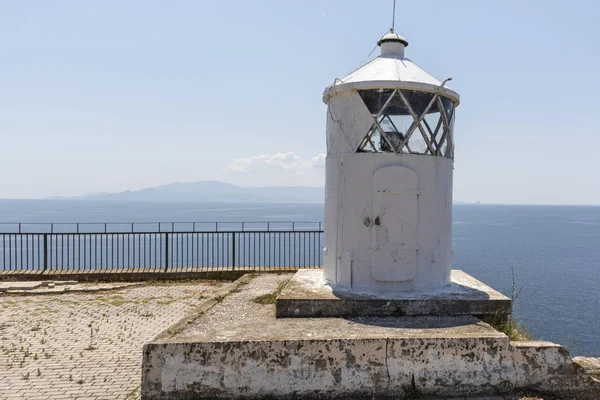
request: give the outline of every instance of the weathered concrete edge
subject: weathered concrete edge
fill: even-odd
[[[203,302],[200,306],[177,322],[158,334],[151,342],[144,345],[144,353],[146,350],[146,346],[151,343],[159,343],[164,342],[171,338],[178,333],[184,330],[187,326],[195,321],[214,306],[219,303],[228,295],[240,286],[245,284],[255,277],[255,274],[246,273],[235,281],[227,285],[224,289],[217,292],[210,298]]]
[[[567,349],[562,345],[546,341],[528,340],[530,341],[510,341],[510,347],[513,351],[513,360],[517,374],[517,381],[521,383],[519,390],[533,390],[541,394],[560,395],[578,395],[577,399],[583,399],[596,400],[600,398],[600,378],[594,375],[592,370],[576,359],[582,357],[572,357]],[[539,370],[526,372],[518,367],[527,364],[534,366]],[[540,366],[546,366],[548,373],[554,376],[548,376],[540,372]],[[557,382],[557,378],[561,377],[570,376],[567,382]],[[526,384],[526,379],[533,379],[539,382],[535,384]],[[544,386],[544,380],[546,385],[550,386],[551,390]]]
[[[276,304],[276,317],[281,318],[334,317],[379,316],[417,316],[430,315],[434,316],[447,315],[473,315],[478,317],[491,316],[500,316],[509,315],[511,311],[511,300],[442,300],[438,299],[432,300],[360,300],[342,299],[338,300],[320,299],[316,300],[306,299],[300,299],[278,298]]]
[[[24,272],[0,271],[0,281],[25,281],[48,280],[75,280],[81,282],[129,282],[152,281],[179,280],[228,280],[233,281],[238,279],[246,274],[257,273],[290,273],[297,272],[299,268],[269,269],[260,269],[250,270],[245,269],[235,270],[180,272],[174,271],[160,272],[162,271],[150,272],[99,272],[91,270],[85,270],[80,272],[74,271],[36,271]]]
[[[600,358],[580,356],[573,358],[573,361],[579,365],[587,371],[587,373],[596,379],[600,380]]]
[[[586,370],[572,360],[567,350],[558,344],[540,341],[512,342],[490,338],[463,338],[461,344],[465,354],[452,356],[457,360],[471,366],[464,377],[474,377],[484,372],[478,370],[477,363],[468,362],[467,357],[474,357],[485,363],[490,363],[491,370],[483,369],[489,376],[479,383],[463,381],[458,387],[444,368],[438,371],[427,369],[427,378],[421,374],[415,387],[415,370],[410,367],[412,358],[404,355],[407,343],[413,343],[416,351],[425,349],[422,339],[414,338],[408,340],[383,337],[356,339],[316,339],[257,341],[226,341],[151,343],[144,347],[142,390],[145,399],[224,398],[261,398],[271,395],[284,399],[344,398],[348,396],[396,396],[402,393],[410,395],[412,371],[412,389],[424,395],[465,396],[463,395],[513,393],[533,390],[538,393],[553,394],[576,394],[578,399],[597,399],[600,392],[600,382],[589,375]],[[346,355],[339,351],[338,356],[341,368],[363,368],[351,365],[364,356],[365,345],[378,354],[374,359],[364,359],[360,363],[370,363],[366,370],[377,369],[375,375],[389,383],[362,386],[367,382],[349,387],[342,382],[333,385],[311,383],[312,389],[304,388],[306,381],[297,377],[293,370],[318,365],[323,357],[337,357],[327,347],[346,349]],[[247,362],[253,369],[261,366],[275,369],[255,382],[270,384],[278,393],[236,392],[249,371],[240,370]],[[162,371],[166,368],[167,375],[176,373],[179,390],[163,392],[166,377]],[[301,351],[305,358],[296,366],[286,366],[282,364],[283,353],[297,357]],[[475,343],[488,347],[491,357],[471,352]],[[222,390],[211,386],[221,373],[229,383]],[[436,343],[456,340],[452,338],[430,338],[425,341],[443,351]],[[277,383],[282,374],[289,377],[291,389]],[[224,368],[234,368],[228,372],[213,370],[217,364]],[[361,349],[354,351],[350,350],[354,355],[348,359],[348,349]],[[245,361],[239,365],[234,361],[240,357]],[[438,375],[439,380],[432,380],[430,374]],[[190,386],[186,383],[191,377],[195,382]],[[196,381],[201,375],[206,382]],[[496,357],[497,352],[503,353],[504,357]],[[314,379],[319,376],[313,371]]]
[[[141,282],[135,282],[113,287],[106,287],[90,289],[67,289],[58,291],[42,290],[11,290],[3,292],[2,293],[8,296],[20,296],[18,297],[27,296],[50,295],[59,295],[79,293],[90,294],[101,292],[118,291],[142,286],[145,284]]]

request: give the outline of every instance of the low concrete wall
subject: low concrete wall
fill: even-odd
[[[175,280],[191,280],[195,279],[212,280],[235,280],[248,273],[277,273],[296,272],[299,268],[282,268],[278,269],[265,267],[256,268],[236,267],[236,269],[226,268],[215,270],[195,268],[176,269],[168,270],[148,268],[136,269],[126,269],[74,270],[53,270],[49,271],[31,270],[0,271],[0,280],[29,281],[54,280],[87,282],[104,281],[114,282],[118,281],[129,282]]]
[[[515,389],[530,388],[543,392],[560,393],[578,393],[582,395],[600,387],[578,364],[572,362],[566,350],[558,345],[545,342],[509,342],[507,338],[424,338],[405,339],[367,338],[323,340],[288,340],[224,342],[172,343],[151,343],[144,347],[142,389],[143,399],[171,399],[225,397],[230,398],[261,398],[267,396],[289,399],[298,398],[343,398],[347,396],[373,396],[426,395],[457,396],[461,395],[505,393]]]

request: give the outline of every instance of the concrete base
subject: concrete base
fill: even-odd
[[[579,400],[598,389],[598,383],[570,359],[568,352],[561,346],[545,342],[510,342],[506,336],[473,316],[443,317],[358,317],[349,319],[335,318],[275,318],[273,305],[256,303],[260,297],[273,292],[291,276],[257,276],[240,290],[234,291],[200,316],[194,316],[173,334],[160,336],[155,341],[144,346],[142,381],[142,396],[143,400],[205,398],[275,398],[279,399],[350,398],[440,396],[455,397],[476,394],[492,394],[527,388],[537,389],[543,392],[576,393]]]
[[[493,318],[505,318],[511,313],[511,299],[460,270],[453,270],[451,276],[452,282],[447,287],[430,292],[421,292],[417,291],[407,292],[374,294],[343,290],[334,290],[324,282],[322,270],[301,270],[296,273],[277,298],[276,307],[277,318],[301,317],[396,316],[443,315],[447,316],[464,315],[473,315],[486,320]]]

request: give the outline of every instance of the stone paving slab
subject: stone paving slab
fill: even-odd
[[[114,292],[50,294],[35,296],[0,295],[0,399],[140,399],[142,346],[164,330],[178,321],[201,305],[225,283],[196,282],[192,283],[148,285],[132,287]],[[99,287],[94,284],[88,284],[89,288]]]
[[[69,285],[77,285],[77,281],[16,281],[10,282],[0,282],[0,292],[20,291],[24,291],[33,290],[45,287],[48,288],[52,288],[61,287]]]
[[[142,286],[143,282],[135,283],[104,283],[90,284],[86,283],[80,284],[75,281],[68,281],[68,283],[53,281],[44,281],[40,282],[31,282],[32,283],[42,283],[38,285],[26,285],[30,282],[22,282],[4,283],[4,291],[0,290],[3,294],[22,295],[42,295],[68,293],[87,293],[107,291],[118,290],[138,286]]]

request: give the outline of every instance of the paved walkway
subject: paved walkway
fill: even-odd
[[[220,285],[203,282],[166,285],[146,285],[112,292],[24,296],[0,295],[0,399],[140,399],[142,345],[173,324],[202,303]]]

